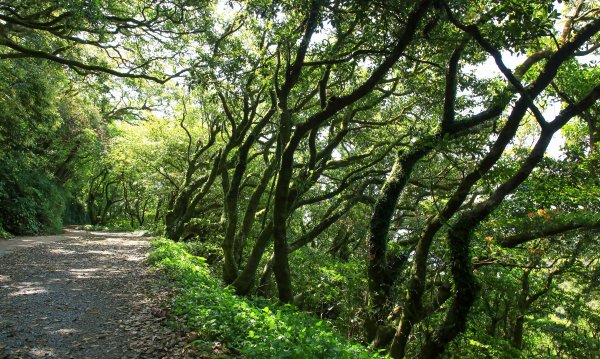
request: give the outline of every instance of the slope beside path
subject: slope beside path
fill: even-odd
[[[149,241],[132,233],[105,233],[68,230],[64,234],[56,236],[36,237],[23,237],[0,242],[0,358],[146,358],[185,357],[185,350],[178,334],[162,324],[165,315],[156,298],[166,294],[155,286],[156,278],[149,272],[144,260],[149,247]]]

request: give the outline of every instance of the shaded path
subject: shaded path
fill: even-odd
[[[93,233],[70,230],[65,234],[58,237],[30,237],[43,244],[31,246],[13,246],[0,253],[0,358],[37,358],[41,357],[64,358],[138,358],[168,357],[169,345],[168,339],[174,333],[161,325],[160,314],[152,313],[158,309],[148,299],[148,287],[154,280],[145,267],[145,255],[149,247],[147,239],[124,233]]]
[[[78,239],[81,235],[80,231],[66,230],[65,233],[61,234],[45,236],[29,236],[17,237],[10,240],[6,240],[0,239],[0,256],[4,254],[9,253],[21,248],[27,248],[32,247],[36,245],[55,242],[57,241],[69,239]]]

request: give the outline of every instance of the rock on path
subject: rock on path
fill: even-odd
[[[125,233],[92,233],[70,230],[61,238],[52,238],[31,247],[15,248],[0,255],[0,358],[145,358],[180,357],[182,347],[177,338],[178,334],[161,324],[164,320],[160,307],[152,297],[156,297],[156,289],[150,296],[149,289],[156,278],[148,272],[145,262],[145,257],[149,247],[148,239]]]

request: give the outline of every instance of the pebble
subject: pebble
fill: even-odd
[[[0,333],[0,358],[37,358],[42,357],[118,359],[127,358],[184,358],[207,357],[201,354],[191,352],[186,348],[187,342],[182,334],[171,330],[164,325],[168,311],[164,307],[168,301],[165,290],[159,287],[157,273],[150,274],[145,264],[145,255],[149,248],[147,240],[113,234],[87,235],[88,239],[69,240],[41,245],[5,254],[0,258],[0,274],[6,279],[0,287],[0,318],[3,329]],[[36,294],[10,295],[24,289]],[[32,338],[36,338],[35,346],[25,345]]]

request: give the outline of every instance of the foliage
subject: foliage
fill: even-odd
[[[295,283],[304,290],[294,302],[303,310],[310,312],[321,319],[332,324],[339,330],[347,333],[348,337],[361,338],[361,319],[365,304],[363,290],[366,285],[364,275],[365,271],[364,262],[361,258],[352,258],[347,261],[340,261],[322,249],[307,247],[297,252],[291,259],[292,263],[298,263],[299,270],[295,272]]]
[[[19,168],[5,159],[0,159],[0,207],[2,211],[1,225],[7,231],[15,235],[28,234],[34,234],[42,232],[57,233],[62,231],[62,214],[65,208],[64,191],[46,176],[45,172],[34,169],[22,169],[14,171]]]
[[[113,1],[15,0],[0,7],[0,231],[31,233],[60,230],[61,222],[87,224],[92,228],[148,229],[183,244],[160,242],[165,268],[181,277],[179,312],[200,334],[226,341],[251,356],[276,350],[279,343],[311,354],[310,341],[349,353],[355,348],[323,328],[331,326],[353,339],[386,351],[393,357],[486,356],[491,357],[592,355],[598,329],[599,243],[600,217],[600,69],[600,5],[597,0],[484,2],[478,0],[422,1],[241,1],[133,0]],[[295,304],[305,315],[270,301]],[[206,257],[206,266],[185,253]],[[218,276],[230,289],[221,291]]]
[[[65,206],[65,193],[59,184],[54,180],[49,159],[51,152],[44,152],[45,148],[51,150],[54,143],[51,139],[59,133],[62,120],[57,107],[56,91],[51,83],[62,80],[62,74],[46,64],[35,61],[20,61],[13,64],[0,62],[1,91],[4,95],[0,101],[0,149],[4,155],[0,158],[0,225],[7,231],[14,234],[30,234],[44,232],[58,232],[62,230],[62,216]]]
[[[237,297],[230,289],[223,289],[219,280],[215,279],[208,270],[204,258],[191,255],[186,250],[185,245],[164,239],[153,241],[153,249],[148,258],[149,262],[162,269],[174,281],[179,293],[174,302],[174,314],[184,319],[187,329],[198,332],[204,341],[218,340],[239,351],[242,355],[252,358],[299,358],[303,357],[326,358],[361,358],[380,357],[361,346],[350,342],[338,334],[327,324],[301,312],[289,305],[284,306],[258,298]]]

